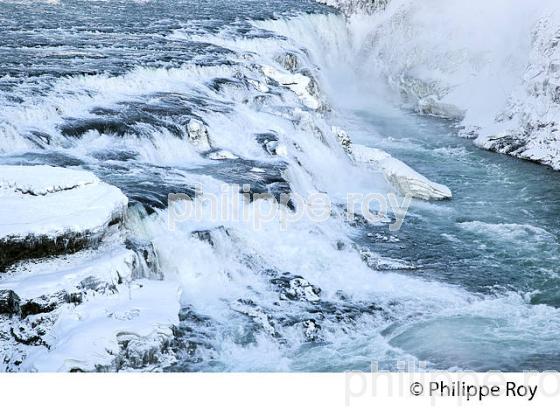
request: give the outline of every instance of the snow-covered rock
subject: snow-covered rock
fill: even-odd
[[[211,145],[210,140],[208,129],[206,125],[203,122],[196,119],[191,119],[187,126],[188,139],[196,148],[202,151],[206,151],[211,149]]]
[[[90,172],[44,166],[0,166],[0,267],[3,271],[0,277],[0,371],[83,371],[137,369],[159,369],[172,363],[175,357],[172,351],[173,328],[178,322],[178,284],[170,278],[163,280],[149,280],[153,277],[161,279],[152,265],[152,274],[146,274],[155,257],[144,248],[134,249],[125,238],[124,227],[116,223],[124,218],[128,201],[119,189],[102,182]]]
[[[11,315],[18,314],[20,310],[20,299],[18,295],[12,290],[0,289],[0,314],[7,315]]]
[[[127,208],[128,201],[125,195],[117,188],[102,182],[95,176],[88,172],[48,166],[0,166],[0,256],[0,270],[18,260],[33,257],[40,257],[70,251],[76,251],[101,238],[111,224],[123,218]]]
[[[532,34],[532,47],[527,68],[523,77],[523,85],[511,96],[507,109],[496,117],[498,125],[503,124],[504,131],[490,134],[483,131],[474,142],[484,148],[549,165],[556,170],[560,170],[560,25],[549,16],[540,20],[536,25]]]
[[[122,245],[123,244],[103,244],[96,250],[83,250],[75,254],[61,256],[54,258],[43,260],[39,263],[32,261],[21,263],[2,275],[0,279],[0,289],[10,289],[17,293],[21,299],[31,299],[56,293],[61,290],[71,293],[80,290],[86,291],[90,290],[99,291],[102,284],[106,287],[113,287],[120,283],[129,282],[132,278],[132,274],[135,267],[135,253]]]
[[[345,13],[348,14],[363,12],[371,13],[377,9],[383,7],[387,4],[389,0],[317,0],[317,2],[331,6],[339,9]]]
[[[206,156],[207,158],[213,160],[231,160],[238,159],[239,157],[229,151],[221,149],[220,149],[209,152]]]
[[[20,369],[30,371],[92,371],[101,369],[118,370],[115,361],[120,360],[122,346],[123,339],[143,341],[172,338],[172,326],[177,324],[179,307],[177,292],[177,285],[170,281],[138,281],[114,294],[95,297],[77,306],[66,305],[60,308],[55,322],[43,340],[48,347],[31,348]]]
[[[160,369],[174,361],[170,346],[173,339],[172,328],[178,323],[178,284],[170,278],[166,280],[151,280],[137,277],[141,273],[136,253],[126,248],[116,237],[94,250],[84,250],[74,254],[49,258],[38,263],[34,261],[23,262],[1,276],[0,284],[0,370],[39,371],[84,371],[134,369]]]
[[[252,300],[240,299],[239,300],[232,302],[230,306],[232,310],[248,317],[259,327],[263,329],[267,333],[271,336],[278,336],[277,332],[273,322],[271,318],[261,307],[256,305]]]
[[[276,56],[275,60],[280,64],[287,70],[292,73],[294,73],[301,68],[301,63],[299,59],[298,55],[292,52],[286,52]]]
[[[304,278],[297,275],[293,275],[288,272],[270,281],[281,289],[280,298],[282,300],[295,300],[312,302],[316,302],[320,300],[321,289],[311,284]]]
[[[290,89],[297,95],[305,106],[313,110],[318,110],[323,106],[317,94],[314,80],[308,76],[298,73],[282,72],[271,66],[263,66],[262,71],[265,76]]]
[[[339,143],[343,149],[348,155],[352,155],[352,142],[347,132],[339,127],[333,126],[332,131],[335,135]]]
[[[353,143],[352,148],[353,157],[357,163],[362,163],[382,171],[388,181],[404,195],[410,195],[415,198],[426,200],[438,200],[451,198],[452,194],[448,187],[431,181],[401,161],[393,157],[385,151]]]

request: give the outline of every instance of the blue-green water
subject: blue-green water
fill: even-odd
[[[124,191],[134,206],[147,208],[149,224],[163,224],[167,193],[191,191],[193,180],[239,183],[259,181],[259,189],[289,190],[292,182],[283,180],[286,167],[311,184],[323,175],[311,175],[309,169],[331,171],[318,166],[326,153],[313,126],[329,129],[331,119],[348,130],[354,142],[386,150],[432,180],[449,186],[454,199],[441,202],[414,201],[401,229],[390,238],[371,227],[353,230],[347,239],[345,228],[296,226],[290,233],[257,233],[236,224],[214,231],[213,248],[202,254],[191,242],[195,225],[155,241],[160,254],[167,255],[163,277],[179,277],[183,284],[181,322],[177,333],[179,362],[169,370],[189,371],[270,370],[293,371],[322,371],[367,370],[373,360],[393,370],[398,359],[420,359],[433,369],[511,370],[560,369],[560,175],[545,167],[484,151],[457,135],[456,124],[388,107],[391,103],[361,104],[360,109],[328,91],[340,80],[359,81],[334,63],[349,58],[341,49],[324,50],[328,39],[344,37],[342,18],[317,19],[317,14],[333,12],[309,0],[244,0],[154,1],[140,4],[132,1],[93,2],[63,1],[59,5],[7,2],[0,5],[0,163],[46,164],[87,168]],[[288,50],[298,55],[304,73],[314,73],[335,111],[310,115],[311,125],[301,120],[302,105],[279,84],[264,77],[261,65],[275,64],[274,55]],[[189,148],[184,132],[193,117],[207,123],[217,148],[224,146],[242,157],[236,160],[211,162]],[[386,272],[369,270],[350,250],[354,246],[365,246],[383,257],[407,262],[413,269]],[[254,140],[270,131],[289,147],[306,146],[306,156],[294,147],[287,162],[265,152]],[[322,289],[319,302],[286,297],[286,283],[300,275]],[[349,160],[328,156],[341,175],[352,172]],[[290,42],[273,30],[287,26],[296,33]],[[369,89],[357,83],[358,96],[367,102]],[[267,91],[254,87],[254,80],[267,81]],[[318,335],[307,336],[309,321],[313,321]]]

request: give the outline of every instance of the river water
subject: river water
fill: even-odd
[[[131,199],[130,235],[154,243],[165,280],[176,280],[181,286],[181,324],[176,333],[179,362],[169,371],[322,371],[367,370],[374,360],[383,368],[395,369],[401,360],[422,360],[429,369],[510,370],[560,369],[560,177],[545,167],[476,149],[471,141],[458,137],[457,124],[408,112],[374,84],[382,80],[365,76],[348,44],[348,28],[342,16],[309,0],[239,1],[64,1],[53,3],[28,1],[0,2],[0,163],[61,165],[87,168],[122,189]],[[335,214],[322,226],[301,220],[284,230],[276,223],[257,230],[237,221],[188,221],[172,232],[167,230],[167,193],[192,193],[199,183],[212,192],[225,184],[250,184],[267,193],[325,191],[336,204],[349,192],[369,192],[389,189],[379,174],[356,169],[343,154],[330,130],[331,124],[345,128],[355,143],[381,148],[433,180],[448,185],[454,199],[436,203],[414,201],[399,232],[389,232],[387,226],[351,225]],[[300,73],[313,75],[332,110],[316,113],[282,85],[263,76],[262,66],[278,66],[277,56],[288,51],[298,56]],[[185,141],[186,126],[194,118],[206,124],[215,148],[227,150],[239,158],[214,161]],[[288,149],[284,159],[263,150],[258,136],[269,133]],[[375,270],[365,264],[356,249],[369,250],[384,262]]]

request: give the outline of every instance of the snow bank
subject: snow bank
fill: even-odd
[[[0,268],[18,260],[30,257],[40,257],[65,251],[78,250],[84,247],[91,241],[102,236],[112,222],[122,219],[126,210],[128,201],[122,192],[117,188],[102,182],[90,172],[43,166],[0,166],[0,243]]]
[[[178,286],[171,281],[136,281],[134,285],[115,294],[94,298],[76,307],[67,307],[62,309],[57,321],[50,331],[45,341],[51,346],[48,350],[43,348],[34,350],[28,357],[22,369],[30,371],[92,371],[105,368],[115,370],[115,360],[131,341],[149,346],[158,341],[161,343],[172,338],[172,326],[178,323]],[[150,359],[149,355],[133,363],[145,366],[151,364]],[[131,354],[143,355],[141,348]],[[156,358],[160,365],[162,358]]]
[[[127,282],[131,280],[135,261],[135,256],[134,252],[117,243],[109,246],[101,246],[97,251],[85,250],[78,253],[41,261],[41,263],[29,262],[21,264],[14,269],[3,275],[0,279],[0,289],[12,289],[21,299],[31,299],[55,293],[62,290],[69,292],[73,292],[80,287],[90,278],[94,278],[99,283],[103,283],[109,286],[114,286],[122,282]]]
[[[68,232],[80,233],[101,231],[112,221],[123,216],[128,200],[118,188],[102,182],[91,173],[47,166],[0,166],[0,192],[2,196],[0,211],[2,218],[0,222],[0,240],[33,236],[45,236],[54,238]]]

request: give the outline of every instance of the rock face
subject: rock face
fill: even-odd
[[[20,313],[20,298],[16,293],[11,290],[0,290],[0,314],[7,315],[12,315]]]
[[[549,17],[539,21],[532,32],[532,49],[526,71],[523,77],[523,86],[510,99],[507,109],[497,116],[497,123],[504,127],[504,131],[493,134],[482,133],[474,142],[478,145],[487,149],[538,162],[548,165],[555,169],[560,171],[560,33],[560,28]]]
[[[126,210],[128,200],[119,189],[102,182],[91,173],[47,166],[0,166],[0,194],[2,198],[0,205],[0,272],[11,264],[20,260],[77,251],[99,240],[110,225],[122,219]]]
[[[157,266],[157,255],[152,245],[128,240],[122,222],[127,210],[127,199],[119,189],[104,183],[89,172],[43,166],[18,167],[0,166],[0,192],[3,197],[0,203],[0,255],[3,268],[0,272],[0,371],[84,371],[134,369],[157,369],[172,363],[174,357],[169,348],[173,335],[172,327],[178,322],[177,284],[172,281],[163,281]]]
[[[453,193],[445,186],[431,181],[411,168],[401,161],[393,157],[384,151],[378,149],[367,147],[362,145],[354,144],[352,146],[353,156],[356,162],[371,166],[382,171],[389,182],[404,195],[411,195],[412,197],[424,200],[438,200],[451,198]]]
[[[480,1],[468,8],[459,2],[448,7],[448,2],[440,0],[433,3],[409,1],[363,0],[317,0],[340,9],[346,14],[380,14],[369,20],[372,30],[356,50],[357,65],[369,65],[368,76],[380,75],[399,96],[403,105],[422,114],[452,120],[462,127],[462,135],[474,139],[474,143],[482,148],[547,165],[556,170],[560,169],[560,12],[556,2],[521,2],[511,7],[511,24],[501,25],[503,11],[492,3]],[[354,24],[361,19],[348,18],[348,25],[353,35],[361,32],[363,23]],[[434,19],[442,19],[444,24],[433,26]],[[510,40],[515,38],[515,47],[509,49]],[[453,38],[453,41],[441,41],[446,38]]]

